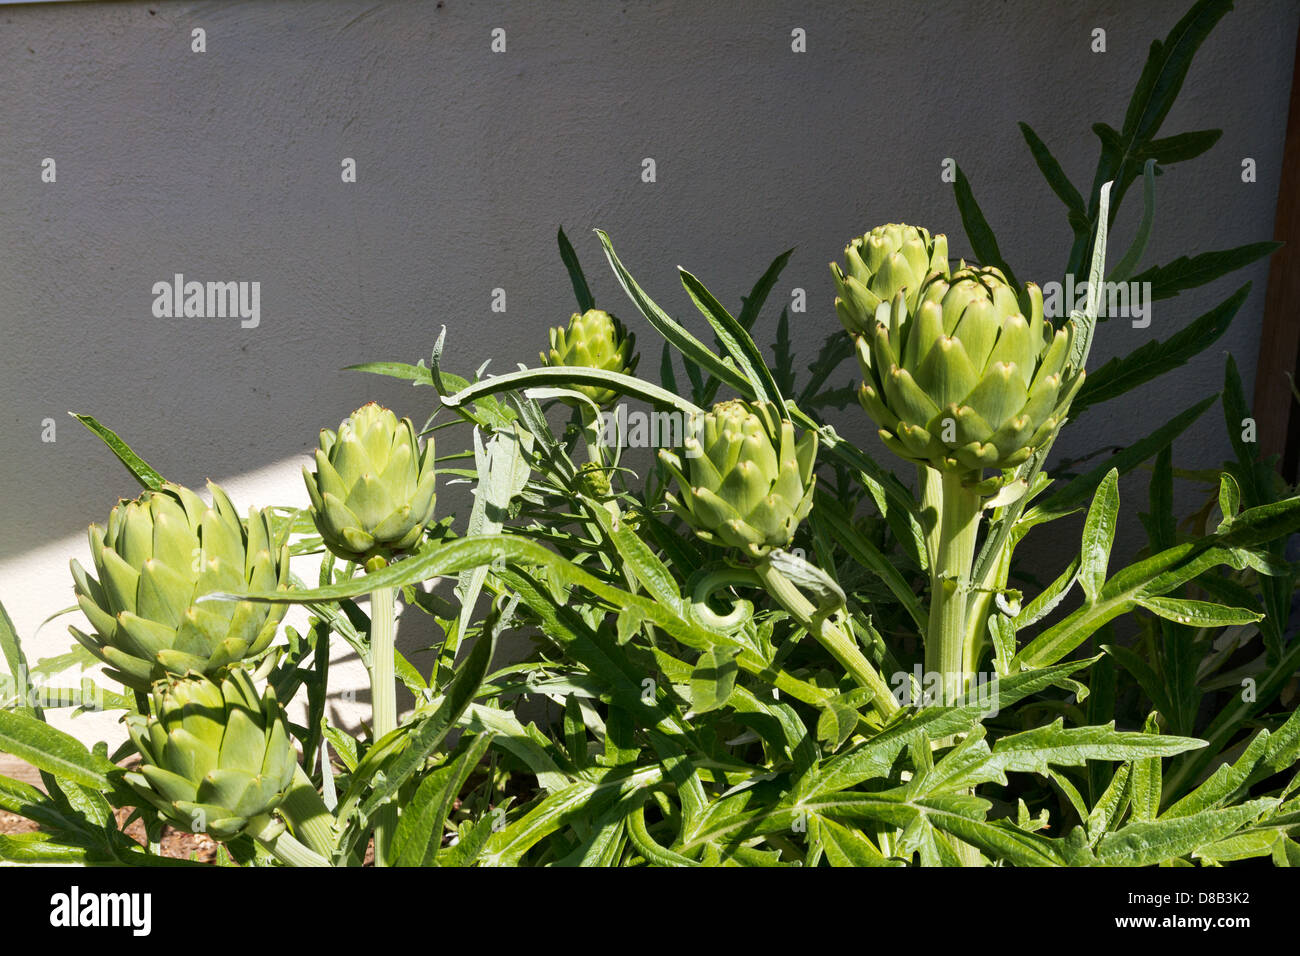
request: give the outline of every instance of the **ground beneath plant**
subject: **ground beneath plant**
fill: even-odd
[[[165,827],[160,845],[161,854],[165,857],[190,860],[205,863],[215,863],[218,844],[206,835],[188,833]],[[34,832],[40,829],[38,825],[28,819],[0,810],[0,835],[11,835]],[[147,845],[145,830],[141,821],[136,820],[124,829],[125,833],[141,845]],[[120,828],[131,812],[127,809],[117,809],[114,813]]]

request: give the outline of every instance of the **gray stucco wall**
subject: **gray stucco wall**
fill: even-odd
[[[239,488],[241,505],[305,501],[296,472],[320,429],[372,398],[420,418],[431,393],[339,370],[358,361],[426,358],[441,324],[448,325],[447,367],[469,373],[489,356],[498,372],[535,359],[547,328],[573,309],[553,235],[561,223],[575,241],[600,302],[619,312],[642,337],[645,371],[657,368],[659,345],[609,275],[590,229],[607,229],[625,262],[663,306],[697,329],[704,325],[677,283],[674,265],[684,264],[732,306],[779,251],[798,247],[772,301],[806,288],[809,312],[795,318],[796,350],[807,359],[836,324],[827,265],[850,237],[881,221],[912,221],[949,234],[954,255],[969,252],[941,161],[960,161],[1021,278],[1058,279],[1070,243],[1063,208],[1041,180],[1015,125],[1025,119],[1048,142],[1080,189],[1087,190],[1098,149],[1091,123],[1119,125],[1151,40],[1168,32],[1188,1],[845,3],[668,3],[252,2],[43,4],[0,7],[0,382],[0,594],[24,634],[72,601],[66,559],[85,550],[77,533],[135,487],[123,470],[65,411],[93,412],[171,478],[193,485],[210,476]],[[1160,178],[1150,263],[1271,237],[1299,7],[1295,0],[1254,0],[1227,16],[1204,47],[1165,133],[1220,126],[1225,136],[1209,154]],[[1098,337],[1093,365],[1177,330],[1249,278],[1255,288],[1230,332],[1182,373],[1092,413],[1059,444],[1067,455],[1134,440],[1220,385],[1224,351],[1234,353],[1251,390],[1268,265],[1260,262],[1240,276],[1159,304],[1148,330],[1111,321]],[[151,285],[180,272],[190,278],[261,281],[261,323],[153,318]],[[1225,455],[1221,421],[1213,412],[1177,446],[1179,464],[1212,465]],[[1141,202],[1134,192],[1114,236],[1116,255],[1128,244]],[[67,644],[61,623],[42,628],[33,657],[57,652]],[[876,449],[863,415],[847,412],[840,429]],[[1142,490],[1140,477],[1125,484],[1129,527]],[[759,342],[771,340],[779,305],[759,321]],[[358,183],[340,182],[341,158],[357,159]],[[1258,161],[1258,182],[1241,182],[1242,157]],[[1107,53],[1090,52],[1090,31],[1107,30]],[[506,29],[506,53],[490,52],[490,30]],[[57,183],[41,182],[42,158],[57,160]],[[192,28],[205,29],[207,53],[190,52]],[[806,29],[808,53],[791,52],[793,28]],[[507,290],[507,313],[490,311],[495,287]],[[641,182],[643,158],[656,160],[657,183]],[[44,418],[57,420],[57,442],[41,442]]]

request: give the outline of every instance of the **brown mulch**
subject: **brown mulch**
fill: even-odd
[[[6,811],[0,810],[0,835],[11,835],[32,832],[39,828],[29,820]]]

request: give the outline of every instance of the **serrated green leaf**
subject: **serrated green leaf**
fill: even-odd
[[[990,764],[999,771],[1046,774],[1050,766],[1080,766],[1090,760],[1113,761],[1130,761],[1150,757],[1168,757],[1205,746],[1205,742],[1197,739],[1116,730],[1113,724],[1072,728],[1064,728],[1061,717],[1052,723],[1000,739],[992,748]]]
[[[1105,866],[1149,866],[1187,855],[1223,839],[1249,823],[1277,802],[1270,799],[1260,799],[1229,808],[1210,810],[1178,818],[1163,817],[1156,821],[1130,823],[1119,830],[1103,836],[1097,847],[1098,862]]]
[[[1223,250],[1204,253],[1191,257],[1183,256],[1164,266],[1155,266],[1131,277],[1130,283],[1151,283],[1151,301],[1173,297],[1186,290],[1204,285],[1270,255],[1282,246],[1279,242],[1263,241]]]
[[[888,866],[892,864],[867,837],[859,831],[851,829],[827,817],[816,817],[818,833],[824,846],[826,857],[833,867],[869,867]]]
[[[1181,366],[1207,348],[1225,332],[1247,297],[1251,286],[1247,283],[1226,300],[1164,341],[1150,340],[1126,355],[1114,358],[1098,369],[1089,373],[1079,393],[1071,405],[1071,413],[1075,418],[1087,407],[1116,398]]]
[[[1025,519],[1030,520],[1042,516],[1050,517],[1067,513],[1083,501],[1088,500],[1112,468],[1122,475],[1145,462],[1162,448],[1168,445],[1206,410],[1218,396],[1210,396],[1175,417],[1145,438],[1129,445],[1105,463],[1072,480],[1050,497],[1026,512]]]

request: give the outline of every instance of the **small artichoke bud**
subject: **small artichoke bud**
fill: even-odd
[[[1020,295],[997,268],[965,268],[949,276],[933,275],[921,289],[914,309],[909,309],[904,293],[878,309],[871,330],[856,339],[857,354],[864,381],[859,394],[862,405],[879,426],[884,444],[903,458],[939,469],[968,473],[971,483],[980,482],[984,468],[1009,469],[1021,464],[1058,429],[1085,376],[1068,362],[1074,326],[1056,330],[1044,319],[1042,292],[1032,283]]]
[[[260,695],[245,670],[236,668],[219,683],[202,676],[157,684],[152,692],[153,716],[134,714],[127,717],[128,730],[141,756],[140,768],[125,775],[127,781],[174,826],[187,831],[207,833],[225,842],[241,834],[249,820],[271,812],[279,805],[295,774],[296,755],[282,709],[270,687]]]
[[[667,496],[668,505],[707,542],[743,549],[750,557],[760,558],[775,548],[786,548],[812,506],[817,435],[808,430],[795,442],[794,426],[772,405],[730,399],[694,419],[684,445],[686,464],[673,452],[662,449],[658,455],[677,482],[677,496]]]
[[[302,470],[312,505],[310,511],[316,527],[330,551],[346,561],[380,564],[416,547],[434,516],[435,494],[434,441],[430,435],[422,451],[411,419],[398,420],[391,410],[370,402],[342,422],[337,432],[323,428],[315,455],[316,471]]]
[[[70,563],[77,603],[92,625],[90,634],[70,628],[75,639],[109,667],[107,673],[124,685],[143,692],[167,674],[214,673],[235,662],[257,657],[272,643],[285,606],[229,601],[196,602],[199,597],[215,591],[284,590],[289,584],[288,544],[275,533],[269,513],[253,510],[244,524],[224,490],[210,482],[211,506],[189,489],[170,483],[113,507],[105,527],[90,525],[89,540],[95,578],[75,560]]]
[[[573,313],[566,328],[559,326],[551,328],[549,334],[550,347],[548,351],[540,353],[543,364],[550,367],[583,367],[631,375],[635,370],[640,357],[635,351],[635,335],[627,331],[619,319],[603,310],[592,309],[581,314]],[[620,394],[612,389],[588,385],[576,385],[572,388],[591,398],[600,408],[609,408]]]
[[[926,229],[900,224],[877,226],[864,236],[853,239],[845,249],[845,267],[832,262],[831,269],[837,290],[836,310],[845,329],[854,335],[868,333],[874,324],[876,310],[882,303],[889,304],[899,292],[903,292],[909,309],[914,309],[917,297],[926,279],[935,274],[945,276],[949,274],[946,236],[932,236]]]

